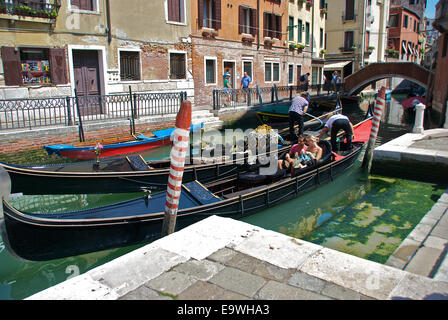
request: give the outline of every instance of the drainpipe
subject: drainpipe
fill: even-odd
[[[361,51],[361,67],[364,67],[364,59],[365,43],[366,25],[366,18],[367,4],[367,0],[364,0],[364,4],[363,17],[361,29],[362,34],[361,45],[360,47]]]
[[[257,0],[257,50],[259,50],[260,44],[260,0]]]
[[[311,57],[313,60],[314,56],[314,19],[315,7],[316,3],[313,3],[312,8],[312,17],[311,34]]]
[[[112,39],[111,24],[110,7],[110,0],[106,0],[106,8],[107,26],[107,33],[108,43],[110,44]]]

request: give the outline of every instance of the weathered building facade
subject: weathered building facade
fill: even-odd
[[[167,0],[155,1],[135,0],[131,3],[117,0],[73,0],[61,1],[55,0],[21,1],[12,0],[2,2],[0,14],[0,26],[2,33],[0,40],[1,53],[0,72],[0,99],[72,96],[76,89],[78,95],[103,95],[128,92],[130,85],[135,92],[187,91],[189,96],[193,96],[193,81],[191,67],[190,22],[191,20],[189,0]]]
[[[191,4],[192,20],[192,30],[193,70],[195,82],[195,101],[197,105],[209,105],[213,90],[223,88],[223,75],[228,71],[231,75],[232,88],[241,89],[241,79],[245,71],[252,79],[252,86],[268,87],[274,85],[283,86],[300,84],[300,75],[308,72],[314,75],[310,81],[319,82],[321,78],[321,70],[323,66],[323,60],[319,57],[320,49],[324,47],[325,16],[319,9],[319,3],[304,3],[298,0],[291,1],[269,0],[234,0],[230,1],[212,0],[192,0]],[[298,29],[300,24],[301,33],[299,37]],[[315,59],[313,63],[313,50]]]
[[[382,61],[384,60],[384,52],[387,42],[387,34],[386,32],[390,1],[386,0],[375,1],[371,0],[334,0],[328,2],[328,19],[326,25],[327,39],[327,48],[326,65],[325,70],[331,71],[336,70],[340,72],[343,77],[357,71],[367,64]]]
[[[441,34],[438,41],[438,48],[437,53],[434,58],[433,70],[435,73],[434,83],[430,88],[430,94],[432,98],[432,107],[441,114],[441,120],[440,124],[447,128],[448,128],[448,71],[448,0],[440,0],[436,6],[436,12],[435,19],[433,23],[434,28],[438,30]]]

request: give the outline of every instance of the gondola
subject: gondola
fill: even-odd
[[[16,209],[7,201],[3,201],[4,217],[4,237],[10,250],[23,259],[38,261],[54,259],[155,240],[161,236],[165,202],[165,193],[161,192],[150,197],[146,195],[139,198],[97,208],[63,213],[41,214],[22,212]],[[346,171],[354,164],[369,136],[372,120],[367,120],[356,126],[352,149],[345,151],[341,143],[341,151],[333,152],[328,141],[320,142],[326,153],[316,167],[300,169],[292,175],[281,169],[271,175],[262,175],[257,172],[244,172],[207,183],[202,183],[196,180],[183,184],[179,205],[176,228],[178,230],[212,215],[236,218],[243,217],[300,195],[332,180]]]
[[[76,144],[70,145],[63,144],[59,145],[45,145],[44,148],[50,156],[54,154],[64,157],[74,159],[85,160],[108,157],[140,152],[170,144],[171,140],[170,139],[171,135],[174,131],[174,128],[153,131],[147,135],[139,134],[121,138],[112,138],[108,139],[82,142]],[[198,128],[203,126],[202,122],[201,124],[191,126],[191,130],[195,130]],[[98,142],[101,146],[100,152],[96,153]]]
[[[342,107],[338,98],[335,103],[312,100],[319,97],[312,97],[310,101],[310,107],[304,118],[305,123],[304,126],[305,130],[317,130],[323,127],[327,118],[332,115],[337,114],[342,112]],[[264,104],[256,108],[255,112],[257,116],[262,123],[270,124],[276,122],[289,122],[289,109],[291,105],[291,101],[287,100],[288,101],[280,101],[272,103]]]
[[[37,194],[87,194],[122,193],[139,192],[143,190],[157,190],[166,188],[170,167],[170,160],[145,161],[140,155],[131,155],[121,158],[103,159],[98,163],[94,161],[87,161],[62,164],[40,165],[33,165],[29,166],[0,163],[10,175],[12,186],[11,193],[21,193],[30,195]],[[184,170],[183,181],[188,182],[196,179],[205,182],[232,174],[244,169],[248,165],[244,155],[233,154],[233,158],[220,161],[216,158],[211,158],[209,162],[196,163],[193,156],[191,163],[188,157]],[[279,147],[275,152],[284,152],[288,149],[288,145]]]
[[[170,164],[169,160],[146,161],[139,155],[130,155],[125,157],[115,158],[102,158],[98,164],[95,160],[60,164],[19,165],[0,162],[0,165],[6,169],[11,177],[13,193],[34,194],[81,194],[104,193],[118,193],[139,192],[143,188],[154,190],[165,188],[168,180],[169,168]],[[196,179],[206,182],[210,180],[219,178],[242,169],[240,157],[235,156],[233,161],[224,161],[220,163],[214,159],[214,164],[201,163],[185,166],[184,181],[188,182]],[[281,136],[289,133],[289,129],[282,129],[277,131]],[[310,120],[313,123],[305,122],[305,128],[313,127],[314,120]],[[284,152],[286,147],[280,146],[279,152]],[[285,146],[289,142],[283,142]]]

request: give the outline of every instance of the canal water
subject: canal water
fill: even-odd
[[[277,205],[241,220],[251,224],[282,233],[383,264],[437,200],[448,186],[431,183],[425,183],[408,180],[363,174],[361,168],[362,156],[347,173],[303,196]],[[0,299],[23,299],[33,294],[112,260],[143,245],[134,246],[98,252],[62,259],[40,262],[25,261],[8,252],[5,242],[0,238]],[[93,207],[139,196],[139,194],[122,194],[118,195],[54,195],[18,197],[11,201],[21,210],[51,212]],[[377,141],[379,145],[410,131],[411,127],[399,102],[404,96],[393,96],[392,103],[386,108]],[[348,114],[355,123],[363,117],[367,104],[344,104],[344,113]],[[245,118],[232,124],[233,127],[246,128],[259,126],[256,116]],[[145,158],[165,158],[169,153],[169,146],[143,154]]]

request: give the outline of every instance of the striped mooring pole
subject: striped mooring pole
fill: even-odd
[[[363,161],[362,167],[366,172],[370,172],[373,158],[373,153],[376,140],[378,133],[385,104],[385,98],[386,90],[384,86],[382,86],[378,93],[374,110],[373,118],[372,123],[372,127],[368,144]]]
[[[165,236],[174,232],[175,228],[178,208],[182,185],[182,181],[186,155],[189,149],[191,118],[191,101],[184,100],[181,104],[180,109],[177,115],[172,146],[170,156],[171,163],[166,196],[164,222],[163,220],[162,232],[162,236]]]

